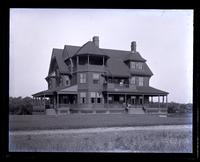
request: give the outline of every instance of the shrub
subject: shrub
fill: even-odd
[[[31,115],[32,113],[33,107],[32,102],[32,98],[28,97],[23,98],[21,97],[10,97],[9,100],[9,110],[10,114],[25,115]]]

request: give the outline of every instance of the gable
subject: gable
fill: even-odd
[[[52,52],[52,55],[50,63],[48,75],[50,75],[57,67],[60,73],[65,73],[63,74],[69,73],[67,69],[68,69],[66,64],[64,62],[64,58],[63,60],[62,54],[63,50],[61,49],[56,49],[54,48]]]

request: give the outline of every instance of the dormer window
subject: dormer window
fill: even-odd
[[[135,69],[136,67],[136,62],[130,62],[130,67],[131,69]]]
[[[137,69],[142,70],[143,63],[141,62],[132,62],[134,61],[130,62],[130,68],[133,69]]]
[[[142,64],[143,63],[139,62],[137,63],[136,64],[136,69],[138,69],[142,70]]]

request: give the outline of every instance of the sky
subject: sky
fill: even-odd
[[[18,9],[12,8],[10,11],[10,47],[9,70],[9,95],[14,97],[23,96],[21,97],[30,96],[35,93],[48,89],[45,78],[48,74],[50,61],[53,48],[59,48],[63,49],[65,45],[73,45],[82,46],[94,36],[99,36],[99,44],[100,48],[125,50],[130,51],[132,41],[136,41],[137,49],[141,56],[147,60],[147,64],[154,74],[150,80],[150,86],[169,92],[168,99],[169,102],[174,101],[174,102],[187,103],[192,102],[193,74],[193,10],[151,10],[117,9]]]

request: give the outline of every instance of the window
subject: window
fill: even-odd
[[[113,103],[113,99],[110,95],[110,97],[108,97],[108,103]]]
[[[86,104],[86,92],[80,92],[80,103],[84,104],[85,102]]]
[[[80,73],[80,83],[86,83],[86,74],[84,73]]]
[[[97,103],[101,103],[101,98],[97,98]]]
[[[100,74],[98,73],[93,73],[93,84],[98,84],[99,82]]]
[[[98,92],[96,94],[97,99],[97,103],[101,103],[102,94]]]
[[[136,62],[130,62],[130,67],[131,69],[135,69],[136,67]]]
[[[119,83],[121,87],[122,86],[124,85],[124,80],[122,78]]]
[[[69,83],[69,80],[66,80],[66,84],[68,87]]]
[[[136,77],[132,76],[130,82],[132,84],[136,84]]]
[[[140,69],[141,71],[142,67],[142,63],[140,62],[139,61],[136,65],[136,69]]]
[[[96,93],[94,92],[90,92],[90,97],[91,103],[95,103]]]
[[[49,80],[49,89],[53,88],[52,87],[52,80]]]
[[[60,78],[59,83],[61,86],[62,82],[62,78]]]
[[[143,63],[141,62],[130,62],[130,68],[133,69],[138,69],[142,70]]]
[[[139,86],[143,86],[143,77],[139,77]]]

